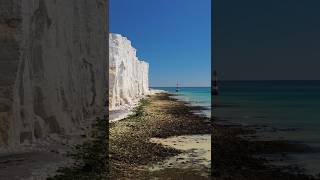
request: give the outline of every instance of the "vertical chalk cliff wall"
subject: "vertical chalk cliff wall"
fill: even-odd
[[[119,34],[110,34],[109,37],[109,109],[112,110],[132,105],[136,100],[149,93],[149,82],[148,78],[149,64],[145,62],[138,59],[136,53],[136,49],[132,47],[131,42],[127,38],[122,36]]]
[[[13,34],[14,38],[19,40],[19,54],[18,59],[13,52],[5,62],[14,66],[10,70],[11,75],[7,78],[13,88],[4,92],[11,94],[12,99],[9,103],[10,108],[7,112],[7,117],[3,118],[3,114],[0,114],[0,121],[6,122],[7,132],[0,132],[0,137],[5,137],[2,144],[17,145],[24,143],[30,143],[48,138],[51,134],[66,135],[74,133],[83,127],[83,124],[89,124],[95,117],[104,115],[106,111],[107,89],[107,54],[106,21],[106,0],[34,0],[32,1],[20,1],[19,6],[22,16],[20,33]],[[0,93],[0,99],[5,96]],[[8,2],[12,0],[2,0]]]
[[[0,147],[3,146],[8,145],[9,141],[9,130],[8,132],[9,124],[9,120],[13,115],[13,92],[19,61],[19,44],[17,35],[19,32],[21,21],[20,8],[20,4],[18,0],[1,0],[0,3]]]

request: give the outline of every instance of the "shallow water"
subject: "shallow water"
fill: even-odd
[[[209,87],[181,87],[179,88],[179,92],[176,92],[176,87],[154,87],[154,89],[164,90],[172,94],[175,94],[174,98],[191,103],[192,106],[201,106],[206,108],[206,110],[203,110],[200,112],[208,117],[212,116],[211,115],[211,88]]]
[[[307,144],[312,147],[317,151],[320,144],[320,81],[233,81],[219,82],[219,96],[214,97],[214,116],[221,120],[228,122],[237,123],[245,125],[253,125],[263,127],[258,129],[258,134],[260,138],[269,139],[283,139],[297,142]],[[288,162],[298,164],[302,167],[306,168],[307,172],[314,174],[320,171],[320,153],[315,152],[310,154],[291,154]]]

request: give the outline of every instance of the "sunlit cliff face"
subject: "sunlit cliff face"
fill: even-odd
[[[136,49],[132,47],[131,42],[127,38],[122,36],[118,34],[110,34],[109,39],[109,106],[110,110],[116,109],[125,106],[130,106],[135,100],[144,95],[148,94],[149,90],[149,83],[148,76],[149,64],[143,61],[139,60],[136,54]]]

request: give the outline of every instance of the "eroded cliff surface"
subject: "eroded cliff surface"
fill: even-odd
[[[6,122],[7,132],[0,132],[0,137],[5,136],[7,144],[14,146],[25,143],[31,143],[49,138],[52,134],[65,135],[76,133],[97,116],[103,116],[106,112],[107,88],[107,54],[106,21],[106,0],[35,0],[31,1],[20,1],[19,6],[22,16],[20,33],[13,35],[19,41],[19,54],[18,58],[13,55],[6,59],[7,64],[14,64],[10,81],[12,88],[6,92],[12,94],[11,102],[7,102],[11,108],[7,112]],[[12,0],[3,0],[8,2]],[[0,94],[1,98],[5,96]]]
[[[9,141],[9,130],[8,132],[9,124],[9,120],[12,116],[13,106],[13,90],[16,78],[17,71],[19,62],[19,45],[18,41],[17,36],[21,22],[19,2],[16,0],[1,0],[0,3],[0,147],[8,145]]]
[[[149,82],[148,78],[149,64],[143,61],[139,60],[136,54],[136,49],[132,47],[131,42],[127,38],[122,36],[119,34],[110,34],[109,37],[109,109],[112,110],[125,107],[126,106],[130,106],[143,96],[149,93]]]

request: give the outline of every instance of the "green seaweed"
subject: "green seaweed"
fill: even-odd
[[[137,117],[141,117],[145,115],[144,112],[145,114],[144,108],[150,104],[150,100],[143,98],[145,99],[141,99],[138,106],[133,109],[133,113],[128,117],[129,119],[132,118]]]
[[[107,157],[106,155],[108,150],[106,141],[107,137],[107,119],[98,119],[94,126],[93,130],[91,134],[91,138],[82,144],[81,145],[77,145],[73,147],[71,152],[68,153],[68,156],[75,160],[75,161],[72,167],[68,167],[60,168],[55,176],[48,178],[48,180],[93,180],[106,179],[107,175]]]

